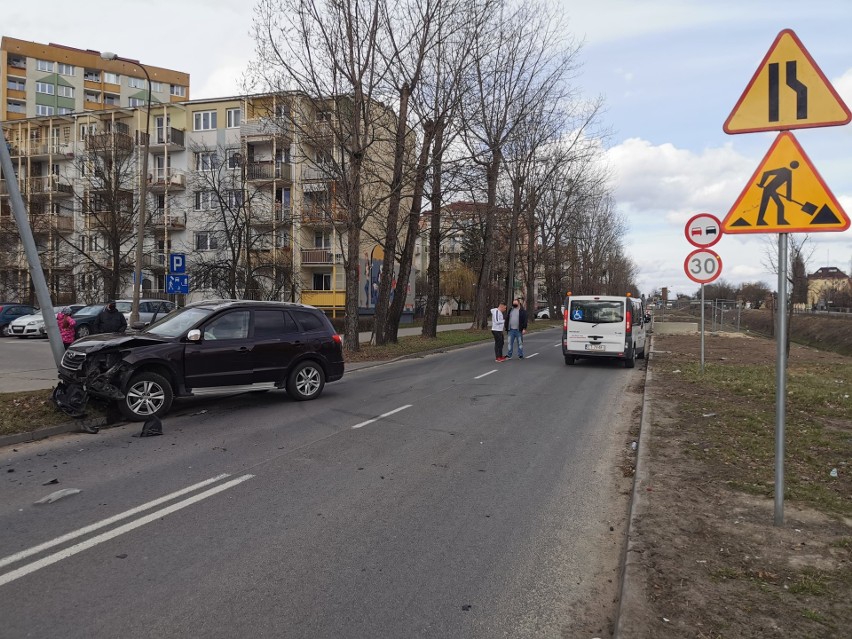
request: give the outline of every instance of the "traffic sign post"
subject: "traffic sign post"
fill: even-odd
[[[684,268],[687,276],[694,281],[701,284],[701,313],[700,336],[700,371],[704,373],[705,314],[705,296],[704,285],[716,280],[720,276],[722,269],[722,262],[720,256],[713,251],[706,248],[699,248],[689,254],[684,263]],[[692,218],[687,224],[686,229],[688,240],[690,226],[696,218]],[[707,214],[701,214],[712,218],[719,224],[716,218]]]
[[[852,114],[793,31],[786,28],[779,33],[723,126],[725,133],[732,134],[828,126],[844,125],[852,121]]]
[[[686,223],[685,230],[685,235],[688,242],[694,246],[699,247],[709,247],[715,245],[721,239],[722,231],[722,225],[718,218],[708,213],[701,213],[694,216]]]
[[[722,224],[724,233],[779,233],[777,328],[775,466],[775,526],[783,525],[785,401],[786,395],[786,369],[788,237],[789,232],[843,231],[849,228],[850,221],[792,134],[790,129],[844,125],[852,121],[852,114],[793,31],[786,29],[779,33],[724,125],[723,130],[729,134],[768,131],[781,132]],[[702,325],[703,321],[703,287],[702,283]]]
[[[168,294],[183,294],[185,295],[189,293],[189,275],[176,275],[168,274],[166,285]]]

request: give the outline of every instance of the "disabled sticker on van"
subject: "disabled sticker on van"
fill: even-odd
[[[583,310],[578,308],[573,311],[572,316],[572,320],[578,321],[582,321],[583,317]]]

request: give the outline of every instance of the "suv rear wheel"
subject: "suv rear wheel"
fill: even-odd
[[[171,406],[173,399],[173,390],[169,381],[161,375],[151,372],[142,372],[133,376],[127,386],[124,399],[118,401],[118,406],[123,416],[132,421],[144,421],[153,416],[159,417],[165,414]]]
[[[289,396],[298,401],[302,401],[314,399],[320,395],[323,389],[325,381],[324,373],[322,368],[318,363],[311,361],[304,361],[297,365],[290,374],[288,378],[286,388]]]

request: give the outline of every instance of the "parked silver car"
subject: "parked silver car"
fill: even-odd
[[[169,312],[175,309],[175,305],[172,301],[157,299],[140,299],[139,306],[139,321],[147,325],[156,319],[162,318]],[[129,324],[132,306],[132,300],[123,299],[115,301],[117,310],[123,314]]]

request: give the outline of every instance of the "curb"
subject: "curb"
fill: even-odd
[[[629,636],[629,630],[626,626],[633,610],[645,602],[637,594],[645,592],[641,583],[639,561],[631,562],[631,557],[642,554],[641,543],[635,539],[635,531],[638,517],[644,506],[644,498],[641,488],[648,483],[648,450],[651,428],[649,387],[652,377],[650,369],[650,360],[652,359],[654,338],[651,336],[651,347],[648,351],[642,409],[640,420],[640,429],[637,444],[637,461],[632,490],[628,529],[622,557],[622,581],[613,637],[619,639]]]
[[[20,443],[29,443],[57,435],[78,432],[82,432],[82,426],[87,425],[94,426],[102,428],[106,426],[107,420],[103,417],[98,418],[82,419],[69,422],[65,422],[54,426],[37,429],[29,432],[5,435],[0,436],[0,448]]]

